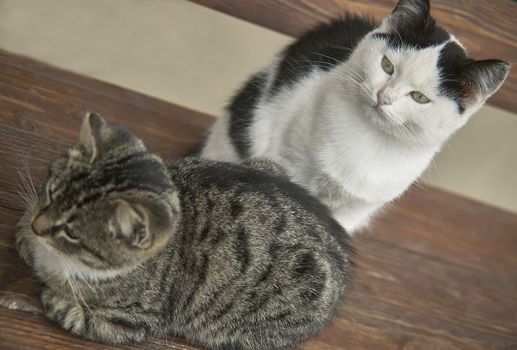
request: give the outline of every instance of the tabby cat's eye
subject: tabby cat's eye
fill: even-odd
[[[382,60],[382,67],[385,72],[390,75],[392,75],[394,72],[394,67],[390,60],[385,56],[384,56]]]
[[[46,209],[52,202],[52,196],[51,198],[52,193],[52,189],[50,185],[48,184],[44,187],[44,191],[45,197],[44,195],[45,201],[44,205]]]
[[[79,237],[73,234],[69,228],[65,225],[63,225],[63,226],[60,231],[60,232],[64,237],[64,238],[73,243],[75,243],[79,242]]]
[[[55,192],[57,188],[57,187],[56,183],[52,182],[53,183],[49,183],[46,187],[46,191],[47,195],[50,200],[53,200],[52,196]]]
[[[412,93],[411,91],[411,96],[415,102],[422,104],[426,104],[430,102],[431,102],[429,98],[422,93],[418,91],[413,91]]]

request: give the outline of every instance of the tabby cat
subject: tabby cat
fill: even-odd
[[[270,159],[280,164],[294,181],[307,189],[329,206],[340,223],[351,232],[365,225],[380,208],[402,194],[423,172],[448,138],[468,120],[501,85],[509,72],[509,64],[499,60],[474,61],[455,37],[436,25],[430,14],[429,0],[400,0],[392,13],[379,26],[367,18],[349,15],[308,32],[277,55],[271,64],[251,77],[229,105],[226,114],[216,122],[201,154],[206,158],[235,162],[257,157]]]
[[[17,245],[19,253],[32,268],[43,285],[42,302],[48,317],[70,332],[92,340],[111,343],[138,342],[154,337],[170,335],[182,337],[211,349],[277,349],[289,347],[313,335],[328,323],[342,294],[351,268],[349,247],[346,234],[324,206],[300,187],[288,181],[282,170],[271,162],[255,160],[240,165],[193,158],[175,161],[167,168],[159,157],[148,152],[142,142],[125,129],[110,126],[99,116],[91,113],[83,122],[79,144],[71,148],[66,155],[52,163],[37,203],[30,206],[17,226]]]

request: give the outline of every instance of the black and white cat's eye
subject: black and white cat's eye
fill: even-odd
[[[387,74],[392,75],[394,72],[394,67],[391,61],[385,56],[384,56],[382,60],[382,64],[381,64],[383,69]]]
[[[418,91],[413,91],[412,93],[411,91],[411,96],[415,102],[422,104],[426,104],[432,101],[425,95],[422,93]]]

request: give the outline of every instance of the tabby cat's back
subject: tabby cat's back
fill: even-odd
[[[192,158],[175,162],[169,169],[183,201],[183,232],[190,232],[175,249],[186,248],[183,258],[195,277],[184,278],[195,282],[190,286],[195,293],[189,295],[191,317],[203,323],[210,323],[216,328],[224,328],[224,324],[243,324],[246,331],[241,330],[240,337],[253,338],[253,333],[267,333],[282,329],[291,334],[312,334],[323,327],[329,320],[342,292],[351,268],[349,259],[350,249],[346,235],[340,226],[330,215],[328,209],[297,185],[291,183],[287,177],[274,175],[262,163],[243,166]],[[267,320],[266,324],[260,324],[257,320]],[[207,305],[211,305],[210,310],[204,314]],[[210,263],[226,260],[225,264]]]

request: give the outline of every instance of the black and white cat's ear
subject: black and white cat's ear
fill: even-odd
[[[152,243],[152,239],[149,224],[149,219],[144,208],[138,205],[132,205],[128,202],[124,200],[117,200],[117,206],[115,210],[115,220],[118,231],[122,237],[129,241],[132,246],[143,249],[149,248]]]
[[[390,26],[397,27],[401,29],[416,28],[421,28],[433,23],[434,21],[430,15],[430,0],[400,0],[392,12],[391,16],[388,18]]]
[[[496,92],[501,86],[510,72],[511,65],[506,62],[499,60],[482,60],[478,61],[473,61],[466,66],[462,73],[462,101],[465,108],[468,108],[482,103]]]
[[[404,15],[409,17],[414,16],[421,18],[425,18],[430,16],[430,0],[399,0],[396,6],[392,12],[392,15]]]
[[[100,146],[102,142],[110,137],[111,133],[111,129],[102,117],[97,114],[92,112],[88,112],[83,120],[83,122],[80,131],[80,142],[84,147],[90,156],[90,162],[94,161],[98,154]]]

